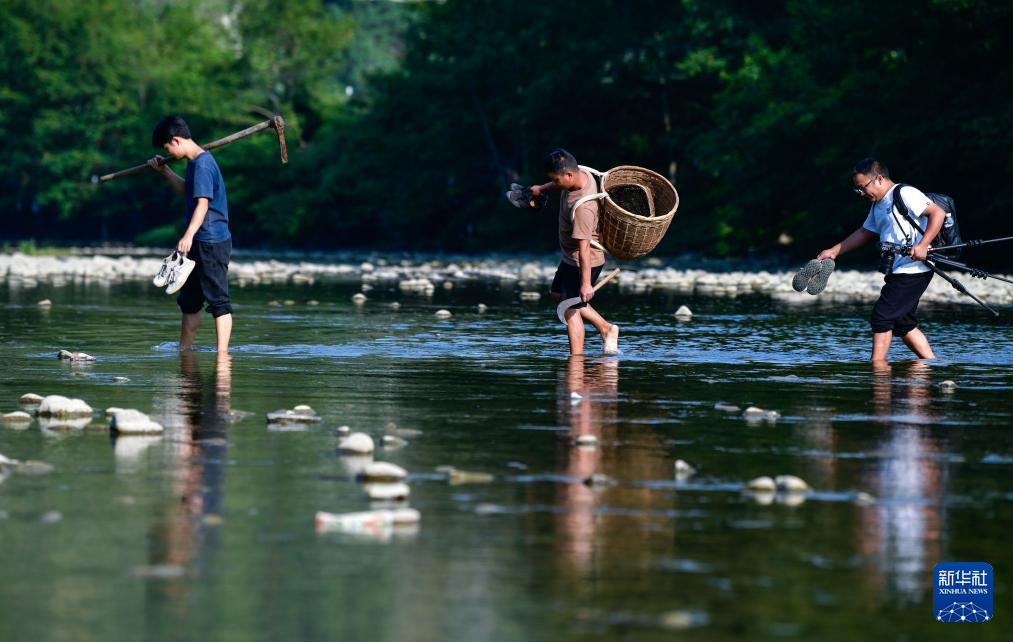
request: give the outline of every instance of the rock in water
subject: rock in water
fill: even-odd
[[[365,433],[357,432],[349,435],[341,440],[338,445],[339,452],[354,454],[367,454],[371,453],[376,449],[372,438]]]
[[[361,481],[382,482],[395,482],[404,480],[407,476],[407,471],[398,465],[386,462],[377,461],[369,464],[359,473],[358,477]]]
[[[19,404],[24,410],[37,409],[40,404],[42,403],[43,397],[37,394],[31,393],[26,393],[19,398]]]
[[[762,476],[749,481],[746,485],[747,489],[760,492],[772,492],[776,490],[777,486],[775,480],[768,476]]]
[[[692,318],[693,314],[689,307],[685,305],[681,305],[677,310],[674,315],[677,320],[688,320]]]
[[[292,410],[297,413],[308,414],[314,414],[314,410],[309,405],[303,404],[293,406]]]
[[[51,308],[53,304],[51,300],[47,299],[43,299],[43,300],[38,301],[37,306],[41,308]]]
[[[676,481],[683,481],[695,474],[696,470],[687,462],[679,458],[674,464],[674,473]]]
[[[407,499],[410,494],[410,489],[408,485],[402,482],[381,482],[363,484],[363,488],[370,500],[379,501],[403,501]]]
[[[806,492],[811,489],[808,484],[800,478],[792,475],[780,475],[774,479],[778,491],[793,493]]]
[[[92,413],[92,408],[81,399],[73,399],[58,395],[50,395],[43,398],[38,409],[38,415],[45,417],[77,417],[90,416]]]
[[[952,393],[959,387],[953,380],[947,380],[939,383],[939,387],[942,392],[947,393]]]
[[[409,508],[400,508],[389,510],[381,510],[336,514],[319,511],[315,514],[314,524],[317,532],[323,532],[372,533],[398,525],[413,524],[420,522],[420,514],[417,510]]]
[[[485,313],[488,309],[487,305],[483,303],[479,303],[478,305],[477,303],[477,312],[481,314],[481,313]]]
[[[267,424],[304,424],[319,423],[323,420],[313,412],[309,406],[297,406],[296,408],[288,410],[278,410],[267,414]],[[309,410],[300,410],[300,408]]]
[[[532,302],[540,300],[541,296],[540,292],[530,291],[522,291],[519,296],[522,301],[530,301]]]
[[[458,470],[452,466],[444,465],[436,468],[436,471],[447,475],[447,480],[450,485],[456,485],[478,483],[489,483],[494,480],[494,476],[490,474],[481,472],[471,472]]]
[[[356,304],[363,304],[368,299],[365,295],[361,293],[357,293],[353,295],[351,300]]]
[[[165,430],[162,426],[156,422],[152,421],[146,414],[134,409],[124,409],[113,414],[110,423],[110,427],[113,432],[126,435],[135,434],[160,434]]]
[[[451,318],[452,314],[449,310],[443,309],[439,309],[435,314],[436,318],[441,319],[446,319]]]
[[[16,411],[2,415],[2,421],[6,424],[26,424],[32,422],[32,416],[25,412],[21,411]]]
[[[57,355],[58,358],[62,360],[68,360],[74,362],[83,362],[96,361],[95,357],[82,352],[73,352],[66,350],[60,350]]]

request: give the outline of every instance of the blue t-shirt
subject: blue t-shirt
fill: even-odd
[[[189,225],[196,207],[198,198],[207,198],[209,202],[208,211],[202,224],[195,236],[195,240],[204,242],[217,243],[232,239],[228,226],[228,207],[224,180],[218,165],[211,153],[205,151],[188,163],[185,176],[185,199],[186,203],[185,222]]]

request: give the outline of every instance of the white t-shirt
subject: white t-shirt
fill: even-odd
[[[897,187],[895,186],[878,202],[874,203],[863,226],[866,229],[879,235],[881,241],[902,244],[917,244],[923,236],[910,222],[901,211],[895,211],[893,205]],[[926,209],[932,202],[923,192],[912,186],[906,185],[900,194],[922,229],[926,229],[928,217],[923,215]],[[914,274],[930,271],[923,262],[914,260],[909,256],[896,256],[893,273]]]

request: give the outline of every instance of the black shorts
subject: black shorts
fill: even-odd
[[[550,292],[561,294],[561,300],[580,296],[580,268],[564,262],[560,262],[550,288]],[[596,282],[604,266],[604,265],[591,268],[591,281],[592,285]],[[571,307],[578,308],[586,307],[586,303],[582,302]]]
[[[206,301],[208,310],[215,318],[232,312],[228,287],[227,275],[232,246],[232,239],[218,243],[195,241],[187,255],[196,265],[178,294],[177,301],[181,311],[186,314],[192,314],[200,312],[202,306]]]
[[[893,331],[895,335],[902,337],[918,326],[916,312],[919,301],[934,275],[933,271],[914,274],[893,274],[887,275],[879,298],[872,309],[871,324],[873,332]]]

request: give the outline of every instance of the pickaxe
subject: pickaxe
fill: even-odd
[[[284,133],[285,125],[283,118],[279,115],[275,115],[270,119],[247,128],[243,130],[201,146],[204,150],[210,150],[224,146],[270,127],[276,131],[279,141],[282,163],[288,163],[286,142]],[[151,169],[147,163],[99,177],[97,182],[104,182],[121,177],[141,173]],[[160,164],[163,165],[171,162],[176,159],[168,158],[163,158]]]
[[[570,307],[581,303],[581,297],[578,296],[567,299],[560,302],[557,307],[557,315],[561,322],[566,323],[566,320],[564,314]],[[595,292],[599,289],[619,273],[621,269],[617,268],[603,278],[598,281],[593,288]]]

